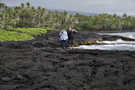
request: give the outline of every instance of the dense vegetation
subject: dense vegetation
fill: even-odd
[[[6,30],[11,31],[16,31],[28,34],[33,36],[45,34],[47,30],[51,30],[51,28],[9,28]]]
[[[45,34],[47,30],[52,30],[49,28],[7,28],[9,29],[5,30],[0,29],[0,42],[7,41],[18,41],[33,40],[34,38],[34,36]]]
[[[15,8],[10,8],[5,5],[2,3],[0,3],[0,28],[6,28],[27,27],[45,27],[62,28],[67,28],[71,26],[79,30],[131,30],[135,29],[135,18],[130,16],[128,16],[125,14],[124,13],[122,17],[115,15],[117,14],[112,15],[108,14],[102,14],[95,16],[85,16],[77,13],[75,14],[68,14],[66,11],[62,12],[46,10],[45,8],[41,8],[40,5],[38,8],[34,8],[36,7],[30,5],[30,3],[23,4],[23,3],[19,6],[13,7]]]
[[[33,37],[29,35],[24,33],[10,32],[4,30],[0,30],[0,42],[7,41],[19,41],[30,40],[35,39]]]

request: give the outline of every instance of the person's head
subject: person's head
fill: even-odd
[[[67,31],[65,29],[61,29],[61,32]]]

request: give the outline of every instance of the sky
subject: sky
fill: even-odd
[[[30,2],[30,4],[35,6],[37,6],[35,7],[40,6],[44,8],[51,9],[61,9],[81,12],[94,13],[104,13],[117,14],[121,14],[125,13],[129,15],[134,15],[135,17],[135,0],[0,0],[0,2],[6,3],[6,5],[11,6],[16,6],[21,4],[19,3],[23,3]]]

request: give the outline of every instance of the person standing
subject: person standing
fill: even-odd
[[[77,31],[75,29],[69,28],[68,32],[68,36],[69,40],[68,41],[69,45],[72,45],[74,42],[74,35]]]
[[[65,49],[68,45],[68,34],[66,30],[64,29],[62,29],[59,34],[60,39],[62,48],[64,48]]]

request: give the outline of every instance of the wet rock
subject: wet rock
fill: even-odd
[[[1,47],[11,48],[16,49],[20,49],[23,48],[21,49],[26,48],[31,48],[31,41],[23,41],[25,42],[17,41],[19,42],[14,41],[11,41],[7,42],[1,42]]]
[[[135,41],[135,39],[134,39],[127,37],[122,36],[110,35],[102,35],[102,40],[114,41],[120,39],[127,41]]]
[[[34,41],[33,43],[32,41],[32,46],[40,48],[45,46],[43,42],[39,41]]]
[[[135,77],[135,72],[134,74],[135,68],[134,51],[107,51],[95,50],[91,50],[67,49],[62,49],[60,46],[58,35],[59,32],[55,31],[49,31],[46,36],[41,37],[41,36],[37,37],[35,40],[28,42],[23,42],[13,43],[9,42],[1,43],[0,50],[0,85],[0,90],[134,90],[135,86],[134,87],[135,80],[134,75]],[[102,37],[102,36],[96,34],[91,32],[81,32],[83,33],[78,32],[75,36],[75,41],[81,41],[98,39]]]
[[[13,79],[9,77],[2,77],[1,80],[5,82],[10,81]]]

